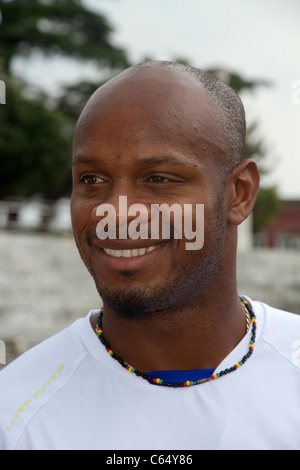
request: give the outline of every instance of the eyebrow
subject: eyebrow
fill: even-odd
[[[174,156],[169,156],[165,156],[149,157],[145,157],[140,160],[140,164],[157,165],[167,163],[176,164],[174,165],[181,166],[194,166],[193,164],[185,160],[181,160]]]
[[[138,163],[144,165],[158,165],[167,163],[174,164],[178,166],[183,166],[196,167],[193,163],[185,160],[181,160],[174,156],[166,155],[161,156],[149,157],[144,157],[139,159]],[[99,159],[92,157],[83,155],[79,155],[74,157],[72,164],[73,167],[81,164],[90,165],[94,165],[99,163]]]
[[[72,162],[72,167],[73,167],[80,164],[96,164],[97,160],[95,158],[82,155],[77,155],[79,156],[75,156]]]

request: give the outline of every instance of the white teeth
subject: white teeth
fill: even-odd
[[[125,258],[141,256],[154,250],[156,248],[153,246],[151,246],[147,248],[143,248],[128,250],[130,249],[124,250],[119,250],[107,249],[103,248],[105,252],[111,256],[116,257],[127,257]]]
[[[120,256],[125,257],[127,258],[132,256],[131,254],[131,250],[122,250],[122,255]]]

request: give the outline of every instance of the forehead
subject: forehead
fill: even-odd
[[[207,143],[218,149],[222,149],[222,143],[218,137],[218,120],[216,107],[201,84],[187,74],[171,68],[153,67],[127,70],[97,90],[87,104],[81,115],[76,128],[74,139],[74,151],[83,151],[82,147],[94,144],[98,145],[109,142],[110,146],[117,147],[120,142],[135,142],[138,146],[144,143],[189,146],[195,150],[198,145]]]

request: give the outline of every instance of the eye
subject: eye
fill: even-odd
[[[148,181],[152,182],[157,184],[168,183],[172,182],[172,180],[164,176],[158,175],[153,175],[155,176],[151,176]]]
[[[100,177],[96,175],[83,175],[80,179],[80,183],[82,183],[86,185],[92,185],[99,184],[104,182],[103,178]]]

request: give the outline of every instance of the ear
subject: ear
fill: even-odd
[[[253,208],[259,190],[260,176],[256,162],[250,159],[246,159],[235,168],[229,178],[227,187],[228,217],[228,222],[234,225],[239,225],[248,217]]]

